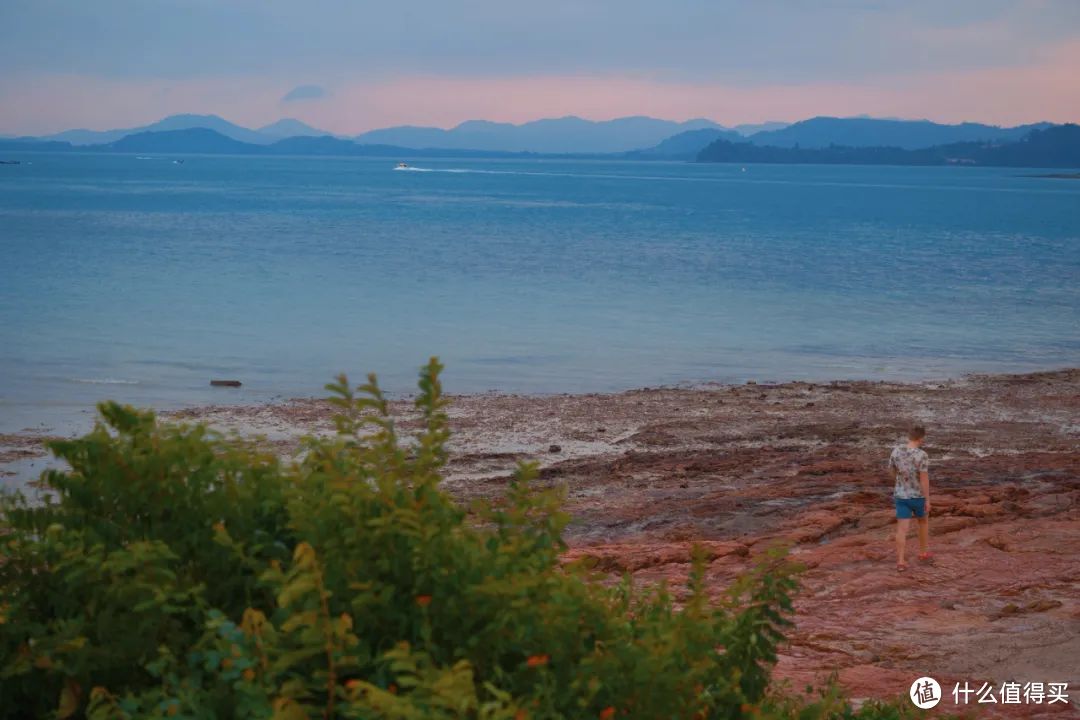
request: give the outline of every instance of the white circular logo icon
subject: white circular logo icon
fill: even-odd
[[[938,682],[932,678],[928,677],[921,677],[914,681],[910,688],[909,695],[913,704],[920,709],[929,709],[934,707],[941,701],[941,688]]]

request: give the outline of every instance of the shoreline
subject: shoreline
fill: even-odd
[[[491,394],[450,396],[451,453],[444,486],[461,500],[500,497],[518,460],[540,461],[540,485],[561,487],[566,494],[568,560],[586,558],[614,580],[628,572],[641,586],[667,581],[678,596],[686,581],[692,545],[703,545],[710,559],[705,582],[717,594],[775,543],[784,543],[805,567],[790,641],[782,652],[777,674],[798,686],[837,671],[841,685],[855,697],[885,698],[905,693],[913,678],[930,673],[946,688],[963,681],[1080,682],[1074,659],[1080,652],[1080,549],[1080,368],[1022,374],[972,375],[960,379],[907,383],[871,381],[721,385],[637,389],[620,393],[540,396]],[[891,485],[883,468],[889,449],[913,420],[927,425],[932,491],[931,539],[938,562],[896,574],[892,543]],[[323,400],[295,400],[251,406],[211,406],[160,413],[169,420],[205,422],[218,430],[265,438],[264,443],[284,457],[295,451],[301,435],[332,432],[333,408]],[[403,434],[419,425],[409,399],[394,399],[390,405]],[[998,711],[1032,718],[1047,708],[1022,706]],[[20,447],[0,447],[0,464],[6,451],[26,454],[35,439],[23,436]]]
[[[447,467],[448,480],[468,479],[476,474],[462,471],[476,454],[510,456],[538,461],[542,466],[606,450],[623,449],[617,433],[589,433],[587,428],[573,427],[561,437],[554,422],[524,424],[518,419],[499,425],[503,427],[527,427],[526,434],[507,432],[504,437],[486,430],[473,416],[487,409],[495,410],[500,418],[513,408],[540,410],[550,421],[569,408],[574,423],[581,420],[582,408],[588,408],[599,428],[613,423],[604,413],[622,413],[628,400],[642,395],[658,398],[661,406],[677,396],[692,403],[714,392],[743,393],[749,389],[823,391],[857,388],[861,391],[915,392],[957,387],[970,383],[1007,384],[1027,378],[1068,376],[1080,372],[1079,366],[1045,370],[998,373],[977,372],[912,379],[750,380],[743,382],[691,381],[610,391],[584,392],[507,392],[498,390],[444,394],[451,402],[451,448],[458,457]],[[333,432],[332,409],[324,396],[277,397],[265,400],[199,404],[180,404],[154,411],[162,420],[205,423],[217,430],[250,438],[263,438],[285,457],[298,448],[301,436]],[[46,455],[39,443],[52,439],[75,437],[88,431],[97,417],[93,405],[76,411],[82,416],[54,426],[27,427],[15,432],[0,432],[0,488],[5,478],[12,478],[12,465],[35,466],[31,461]],[[409,419],[415,391],[386,393],[394,416]],[[560,445],[560,453],[549,452],[552,444]]]

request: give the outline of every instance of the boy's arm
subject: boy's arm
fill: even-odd
[[[925,499],[925,511],[928,515],[931,505],[930,498],[929,475],[927,470],[924,470],[919,473],[920,484],[923,496]]]

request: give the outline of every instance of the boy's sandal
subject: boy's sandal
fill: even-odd
[[[908,567],[906,563],[897,563],[896,570],[897,568],[897,572],[902,573],[906,571]]]
[[[927,563],[932,564],[935,560],[935,556],[929,552],[918,554],[918,560],[923,563]]]

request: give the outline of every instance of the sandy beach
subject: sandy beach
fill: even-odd
[[[623,393],[549,396],[479,395],[452,397],[449,410],[454,436],[446,486],[461,499],[502,494],[516,462],[533,458],[542,464],[541,482],[564,487],[572,519],[567,560],[588,556],[612,577],[628,572],[643,584],[667,580],[677,588],[686,577],[691,545],[702,542],[710,557],[708,581],[719,590],[769,546],[782,541],[805,567],[794,629],[778,670],[796,686],[835,673],[854,698],[902,695],[917,676],[932,675],[950,692],[955,682],[1066,682],[1080,689],[1080,413],[1080,368],[1035,374],[979,376],[916,384],[857,382],[722,385],[637,390]],[[927,449],[931,457],[933,566],[914,566],[903,576],[894,569],[891,484],[883,467],[889,450],[912,420],[928,426]],[[247,407],[206,407],[164,414],[172,420],[205,422],[218,429],[258,437],[285,456],[295,452],[302,435],[331,432],[332,409],[319,399]],[[40,461],[40,435],[0,437],[0,473]],[[1010,716],[1062,716],[1058,706],[999,706],[992,711]],[[403,431],[416,425],[409,401],[392,404]]]

